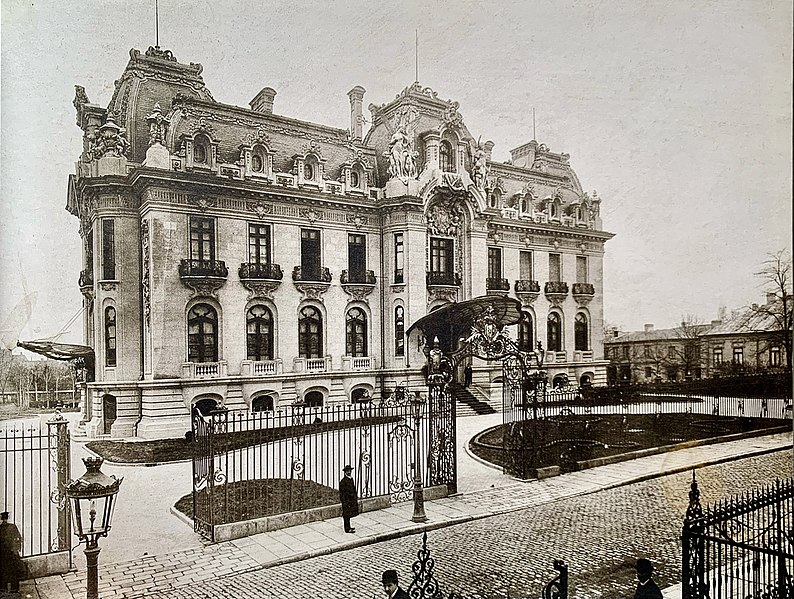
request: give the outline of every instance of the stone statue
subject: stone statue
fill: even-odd
[[[391,177],[408,178],[414,178],[416,175],[416,166],[415,162],[416,154],[413,150],[411,141],[407,134],[405,126],[401,125],[397,129],[392,136],[389,143],[389,149],[386,155],[389,157],[389,173]]]
[[[149,126],[149,145],[151,146],[158,143],[164,146],[166,145],[166,136],[169,123],[169,119],[162,114],[159,103],[156,103],[153,112],[146,119]]]
[[[487,155],[484,149],[478,145],[476,149],[473,151],[471,159],[471,179],[477,188],[484,189],[486,183],[488,171],[487,164]]]
[[[97,159],[110,156],[115,157],[122,157],[126,155],[129,147],[129,142],[126,138],[126,129],[119,126],[112,120],[112,117],[108,117],[107,122],[96,131],[88,136],[90,149],[89,151],[92,158]]]

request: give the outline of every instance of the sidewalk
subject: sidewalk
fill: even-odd
[[[411,523],[412,502],[402,503],[386,509],[361,515],[354,520],[358,531],[355,535],[345,534],[339,519],[306,524],[218,544],[194,546],[188,549],[144,556],[136,560],[105,564],[100,553],[99,592],[103,598],[141,598],[154,591],[162,592],[181,585],[274,566],[487,517],[523,509],[558,500],[621,486],[699,467],[792,448],[790,432],[655,455],[542,480],[513,482],[496,470],[491,470],[492,480],[505,483],[478,490],[465,490],[454,496],[426,502],[428,522],[421,524]],[[45,599],[83,597],[85,592],[84,562],[80,550],[75,550],[75,561],[79,571],[28,582],[22,593]]]

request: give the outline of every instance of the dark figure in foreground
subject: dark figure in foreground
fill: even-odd
[[[652,578],[653,566],[649,560],[644,558],[637,559],[636,567],[638,582],[637,589],[633,599],[664,599],[658,586]]]
[[[464,387],[469,387],[472,383],[472,377],[473,373],[471,365],[466,365],[464,369]]]
[[[399,587],[398,576],[396,570],[385,570],[382,575],[382,583],[386,594],[389,599],[409,599],[409,595],[401,588]]]
[[[342,513],[344,524],[344,530],[348,533],[355,533],[355,529],[351,525],[351,518],[359,515],[358,499],[354,481],[352,477],[352,466],[346,465],[343,469],[344,475],[339,484],[339,489],[340,501],[342,505]]]
[[[8,522],[9,512],[1,512],[0,517],[0,594],[7,591],[18,592],[20,580],[24,578],[25,568],[20,556],[22,539],[19,530],[15,524]]]

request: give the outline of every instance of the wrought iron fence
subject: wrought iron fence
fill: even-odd
[[[794,597],[794,479],[779,480],[766,486],[719,502],[705,508],[700,505],[700,493],[694,474],[689,495],[690,501],[682,531],[682,593],[683,599],[711,598],[778,599]]]
[[[70,437],[66,419],[58,413],[43,426],[38,418],[0,422],[0,460],[3,483],[3,511],[9,511],[11,521],[19,528],[22,538],[21,557],[27,557],[69,550],[70,526],[65,488],[70,476]]]
[[[362,401],[355,404],[312,408],[297,404],[284,410],[261,412],[219,410],[205,416],[194,410],[192,421],[194,447],[193,470],[193,509],[195,530],[211,540],[215,525],[339,503],[338,486],[343,465],[353,465],[359,498],[388,496],[392,503],[411,499],[414,475],[414,442],[419,444],[421,460],[419,467],[425,486],[448,484],[454,493],[454,413],[449,401],[439,394],[422,395],[418,404],[416,393],[404,390],[379,401]]]

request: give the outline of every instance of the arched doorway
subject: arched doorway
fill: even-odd
[[[194,409],[198,411],[201,415],[206,417],[213,411],[218,409],[220,405],[217,399],[210,397],[205,397],[197,400],[194,404]]]
[[[117,417],[117,402],[115,396],[109,394],[105,394],[102,399],[104,434],[111,435],[111,428]]]
[[[311,407],[318,408],[323,406],[324,400],[324,396],[322,392],[314,390],[316,391],[311,391],[305,394],[304,399],[304,403],[306,407]]]

